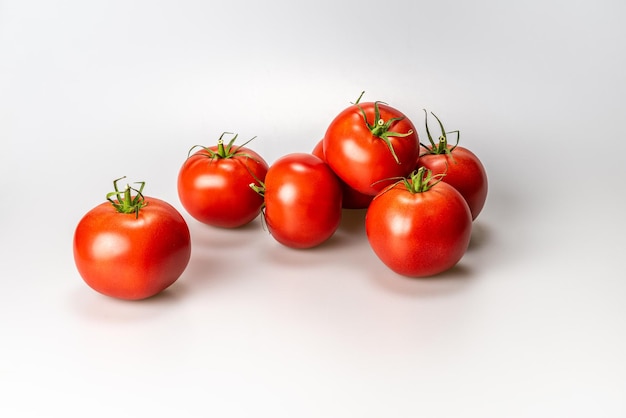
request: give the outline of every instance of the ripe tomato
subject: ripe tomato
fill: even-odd
[[[342,189],[342,207],[345,209],[362,209],[367,208],[374,196],[361,193],[348,186],[345,182],[339,179],[340,185]],[[312,154],[325,161],[324,151],[323,150],[323,140],[320,140],[313,149]]]
[[[281,157],[270,166],[263,187],[256,189],[264,195],[265,203],[264,215],[267,226],[271,234],[279,243],[292,248],[309,248],[319,245],[331,237],[339,226],[342,210],[342,191],[337,177],[323,160],[311,154],[305,153],[293,153]]]
[[[431,276],[447,270],[457,264],[467,250],[471,234],[472,220],[468,205],[458,191],[448,184],[433,178],[428,170],[422,168],[413,173],[410,177],[390,186],[375,197],[366,212],[366,234],[371,247],[380,260],[396,273],[411,277],[422,277]]]
[[[370,102],[359,104],[357,99],[357,103],[346,108],[333,119],[328,127],[323,140],[326,161],[337,175],[352,188],[363,194],[374,195],[396,180],[389,180],[393,178],[405,177],[413,171],[419,155],[419,138],[413,123],[399,110],[380,102]]]
[[[129,185],[124,192],[118,192],[117,179],[114,183],[115,191],[107,195],[108,202],[104,202],[86,213],[77,225],[73,240],[73,252],[76,266],[84,281],[93,289],[105,295],[122,299],[135,300],[144,299],[155,295],[173,284],[185,270],[190,258],[191,250],[189,229],[184,219],[176,209],[166,202],[142,194],[143,184],[132,198]]]
[[[233,147],[237,134],[226,146],[223,142],[223,133],[216,146],[204,147],[188,157],[179,171],[177,187],[180,200],[183,206],[192,217],[205,224],[225,228],[234,228],[247,224],[258,216],[263,204],[263,198],[249,188],[249,183],[263,181],[268,169],[268,164],[259,154],[252,150],[243,146]]]
[[[488,181],[486,171],[480,159],[472,152],[466,148],[458,146],[459,131],[453,131],[447,133],[457,133],[457,143],[453,145],[448,144],[447,135],[440,120],[433,114],[441,128],[441,134],[437,143],[432,138],[426,120],[426,130],[430,144],[422,145],[420,157],[417,164],[417,168],[424,167],[436,174],[446,173],[443,181],[455,187],[465,199],[469,206],[474,221],[485,206],[488,190]]]

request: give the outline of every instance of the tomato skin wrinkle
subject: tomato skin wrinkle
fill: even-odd
[[[466,202],[459,192],[447,183],[440,182],[423,192],[412,193],[400,182],[376,196],[366,211],[366,234],[372,250],[385,265],[398,274],[410,277],[426,277],[435,275],[450,269],[459,262],[465,253],[469,244],[472,226],[471,212]]]
[[[127,214],[116,211],[109,202],[102,203],[85,214],[79,222],[74,233],[73,252],[76,266],[83,280],[92,288],[102,294],[120,299],[139,300],[154,296],[173,284],[185,270],[191,256],[190,232],[185,220],[175,208],[165,201],[150,197],[145,197],[145,205],[136,213]]]
[[[275,240],[288,247],[302,249],[318,246],[330,238],[338,227],[341,219],[342,201],[342,191],[339,180],[326,163],[317,156],[306,153],[292,153],[279,158],[270,167],[266,176],[264,190],[265,206],[264,215],[267,227]]]
[[[349,186],[360,193],[374,196],[388,185],[393,183],[394,178],[405,177],[412,172],[419,157],[419,137],[411,120],[398,110],[384,103],[368,102],[363,104],[349,106],[337,115],[330,123],[323,138],[323,148],[327,162],[336,174]],[[389,125],[389,132],[385,133],[385,139],[375,135],[368,125],[374,125],[377,107],[380,121],[386,122],[396,120]]]

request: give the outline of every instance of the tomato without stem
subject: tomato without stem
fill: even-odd
[[[131,189],[127,187],[126,191],[115,193],[119,198],[106,197],[111,201],[100,204],[85,214],[76,227],[73,240],[73,253],[76,266],[82,278],[91,288],[105,295],[121,299],[134,300],[144,299],[156,295],[174,283],[185,270],[191,256],[190,232],[184,219],[176,209],[165,201],[140,194],[134,197],[130,196]]]
[[[424,167],[436,174],[446,173],[442,180],[455,187],[467,201],[471,211],[473,220],[477,218],[485,205],[488,191],[488,180],[486,171],[481,161],[473,152],[466,148],[458,146],[459,131],[446,132],[437,116],[433,114],[439,123],[441,131],[438,143],[434,141],[431,135],[426,120],[426,129],[430,144],[422,145],[421,154],[416,167]],[[449,145],[447,135],[451,133],[457,133],[457,144]]]
[[[427,170],[422,169],[413,173],[409,178],[390,186],[374,198],[366,212],[366,234],[371,247],[383,263],[396,273],[411,277],[423,277],[435,275],[449,269],[458,263],[466,251],[470,240],[472,220],[468,205],[457,190],[443,181],[433,180]]]
[[[179,171],[177,186],[179,198],[186,211],[195,219],[205,224],[225,228],[233,228],[242,226],[250,222],[258,216],[263,204],[263,198],[248,187],[251,182],[263,182],[268,169],[268,164],[258,153],[244,146],[234,146],[235,136],[227,145],[222,142],[223,133],[216,146],[204,147],[188,157]]]
[[[262,188],[255,188],[264,195],[265,204],[264,215],[267,226],[273,238],[283,245],[294,248],[311,248],[324,242],[332,236],[338,227],[341,219],[342,203],[342,192],[339,181],[328,165],[319,157],[305,153],[293,153],[281,157],[270,166]]]
[[[361,193],[355,190],[340,179],[338,177],[342,191],[343,196],[342,199],[342,207],[345,209],[362,209],[367,208],[374,196]],[[325,161],[325,157],[323,147],[323,140],[320,140],[316,145],[312,151],[312,154]]]
[[[337,175],[353,189],[363,194],[374,195],[396,180],[389,179],[404,177],[413,171],[419,155],[419,139],[413,123],[399,110],[380,102],[358,103],[347,107],[333,119],[328,127],[323,140],[323,144],[326,161]]]

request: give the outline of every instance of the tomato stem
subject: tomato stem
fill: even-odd
[[[224,158],[225,154],[226,156],[226,151],[224,145],[222,137],[221,136],[218,140],[217,144],[218,148],[217,154],[213,154],[217,157],[220,158]]]
[[[249,187],[263,198],[263,202],[261,208],[261,209],[264,213],[265,205],[266,207],[265,200],[265,193],[266,189],[265,188],[265,184],[261,181],[257,179],[258,183],[260,184],[257,184],[253,182],[249,184]]]
[[[434,175],[433,176],[432,171],[424,167],[420,167],[419,169],[412,172],[409,177],[402,180],[408,191],[413,194],[426,192],[442,180],[445,175],[445,173]]]
[[[431,112],[437,121],[439,125],[441,133],[436,144],[430,132],[428,124],[428,112],[424,109],[425,114],[425,127],[430,145],[429,147],[423,144],[420,145],[428,150],[427,154],[450,154],[458,145],[460,138],[460,131],[458,130],[446,132],[443,125],[441,121],[435,114]],[[448,147],[448,141],[447,134],[453,134],[453,132],[457,134],[456,142],[454,146]]]
[[[367,116],[363,108],[357,104],[361,112],[365,122],[373,136],[380,138],[387,146],[397,164],[401,164],[391,142],[391,137],[406,137],[413,134],[413,130],[409,130],[408,132],[404,133],[395,132],[390,130],[393,124],[406,118],[404,116],[392,118],[387,121],[381,118],[380,113],[379,104],[384,102],[374,102],[374,123],[371,125],[367,119]]]
[[[360,95],[357,100],[353,103],[351,104],[355,104],[353,105],[359,104],[359,103],[363,96],[365,92],[366,91],[362,91]]]
[[[256,138],[256,135],[242,144],[234,147],[234,143],[239,135],[228,132],[223,132],[217,142],[217,150],[214,150],[209,147],[200,145],[194,145],[188,152],[188,159],[192,154],[192,152],[197,148],[203,149],[206,153],[206,157],[212,160],[215,159],[225,159],[232,158],[235,156],[247,156],[258,162],[255,158],[243,152],[240,152],[240,149]],[[226,144],[224,144],[223,136],[227,134],[235,136]]]
[[[250,182],[249,187],[261,196],[264,197],[265,193],[265,184],[261,182],[259,182],[260,184],[251,183]]]
[[[125,176],[114,180],[114,191],[107,193],[106,198],[119,213],[129,214],[134,213],[136,218],[138,217],[140,209],[147,205],[144,198],[143,193],[145,182],[136,182],[141,185],[139,189],[131,188],[128,184],[125,189],[126,190],[120,191],[117,184],[119,180],[125,179]],[[135,191],[137,194],[133,197],[131,191]],[[115,195],[116,199],[112,199]]]
[[[382,195],[400,184],[404,185],[407,191],[413,194],[426,192],[442,180],[447,172],[447,161],[446,163],[446,172],[435,175],[432,174],[432,171],[424,167],[421,167],[414,171],[407,177],[390,178],[386,180],[392,180],[396,179],[398,180],[386,187],[373,198],[375,199]]]

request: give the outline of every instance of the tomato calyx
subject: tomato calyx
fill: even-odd
[[[407,191],[413,194],[426,192],[429,190],[442,180],[446,173],[442,173],[434,175],[431,170],[424,167],[420,167],[412,172],[409,176],[405,177],[397,178],[398,180],[381,191],[374,199],[382,195],[400,184],[403,184]]]
[[[223,132],[218,139],[217,144],[217,148],[216,150],[206,146],[199,145],[195,145],[188,151],[188,159],[196,148],[200,148],[205,151],[205,156],[212,160],[233,158],[236,156],[241,156],[250,158],[256,161],[256,159],[250,155],[239,151],[246,145],[256,138],[256,136],[250,139],[244,143],[234,147],[234,143],[238,137],[238,134],[234,134],[230,132]],[[235,136],[225,145],[223,138],[226,134]]]
[[[441,132],[441,133],[436,144],[430,132],[428,124],[428,112],[424,109],[425,115],[425,128],[430,145],[419,144],[428,151],[421,155],[426,155],[433,154],[437,155],[444,154],[451,154],[453,150],[457,147],[460,139],[460,131],[457,130],[446,132],[440,119],[432,112],[430,112],[438,122]],[[449,148],[447,134],[455,134],[457,135],[455,144]]]
[[[125,176],[114,180],[114,191],[107,193],[106,198],[119,213],[128,214],[134,213],[136,218],[138,217],[140,209],[148,205],[144,198],[143,191],[146,182],[139,182],[135,183],[140,185],[139,189],[133,188],[127,185],[124,191],[120,191],[117,184],[119,181],[125,178]],[[133,197],[132,190],[136,193]],[[115,195],[116,199],[112,199]]]
[[[255,180],[259,183],[257,184],[253,182],[249,184],[249,187],[263,198],[263,202],[261,206],[261,213],[263,214],[262,219],[262,224],[265,229],[265,211],[266,207],[265,196],[266,187],[264,182],[263,182],[258,179]]]
[[[357,99],[354,103],[352,103],[350,104],[357,105],[358,105],[363,96],[365,92],[366,91],[362,91]]]
[[[405,133],[395,132],[390,130],[393,124],[406,118],[405,116],[397,117],[392,118],[386,121],[380,117],[379,103],[386,104],[386,103],[378,101],[374,102],[374,123],[370,124],[367,118],[367,116],[363,108],[358,103],[362,97],[360,96],[355,105],[359,108],[363,117],[365,123],[373,136],[377,137],[384,141],[397,164],[401,164],[395,152],[390,138],[395,137],[406,137],[413,134],[413,129]]]
[[[419,169],[412,172],[408,177],[403,179],[402,181],[409,192],[413,194],[426,192],[438,183],[445,177],[446,173],[442,173],[434,175],[431,170],[421,166]]]
[[[257,178],[257,180],[259,184],[257,184],[253,182],[249,184],[249,187],[254,191],[257,193],[262,197],[266,196],[265,195],[265,184],[259,180]]]

